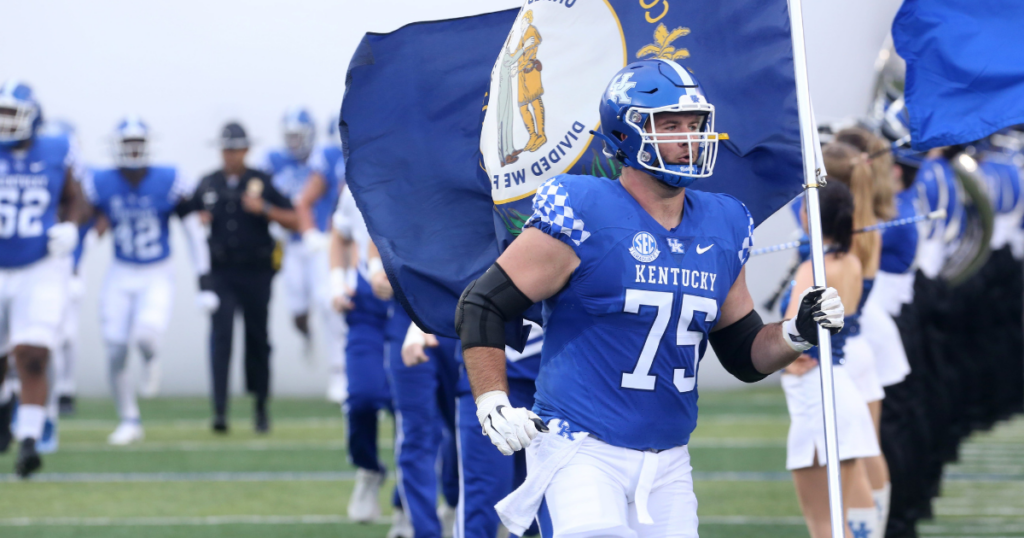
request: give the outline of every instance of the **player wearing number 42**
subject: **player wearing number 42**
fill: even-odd
[[[834,289],[807,290],[796,318],[765,326],[754,311],[743,270],[752,244],[753,221],[747,208],[734,197],[686,189],[697,178],[712,175],[718,140],[714,127],[714,108],[693,76],[681,66],[669,60],[646,60],[632,63],[615,74],[600,102],[600,140],[624,166],[620,180],[560,174],[539,187],[534,200],[534,211],[523,230],[486,273],[466,288],[455,317],[483,432],[505,455],[527,447],[529,474],[524,484],[495,507],[510,532],[522,534],[545,499],[555,535],[618,537],[697,537],[697,516],[687,444],[697,418],[697,379],[700,360],[709,342],[727,370],[742,381],[755,382],[784,367],[817,342],[818,323],[836,332],[842,326],[843,308]],[[544,301],[545,336],[533,410],[513,407],[508,400],[504,347],[505,322],[517,319],[535,302]]]
[[[117,125],[114,137],[114,159],[116,167],[87,174],[82,188],[98,215],[96,229],[102,235],[109,228],[113,233],[115,259],[108,271],[102,290],[100,313],[102,333],[107,348],[110,383],[120,420],[119,427],[107,438],[111,445],[126,445],[143,439],[143,433],[135,388],[128,377],[126,369],[130,341],[134,340],[143,359],[146,379],[142,394],[152,396],[158,391],[159,375],[158,355],[160,339],[170,320],[173,292],[173,267],[170,260],[169,219],[174,212],[179,215],[188,238],[195,269],[200,279],[209,272],[209,254],[202,225],[197,214],[191,213],[187,202],[193,190],[173,167],[151,165],[149,161],[149,128],[139,117],[129,116]],[[215,309],[216,298],[209,290],[201,290],[198,303]]]

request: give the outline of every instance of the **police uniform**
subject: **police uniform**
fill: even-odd
[[[245,191],[258,192],[267,205],[291,210],[291,202],[277,191],[266,173],[247,168],[241,176],[229,176],[221,169],[201,179],[194,198],[197,204],[212,215],[210,237],[211,269],[209,285],[221,301],[212,318],[211,352],[214,410],[218,419],[223,420],[227,410],[228,382],[234,316],[236,309],[241,309],[245,322],[245,377],[247,391],[255,395],[258,414],[269,395],[269,361],[270,347],[267,330],[271,284],[275,272],[273,257],[276,244],[269,231],[269,220],[264,216],[244,211],[241,200]]]

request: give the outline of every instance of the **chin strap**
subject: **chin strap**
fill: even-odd
[[[620,148],[619,142],[601,132],[592,130],[588,133],[604,141],[609,146],[615,149],[616,156],[620,158],[626,166],[635,167],[635,164],[632,159],[627,156]]]

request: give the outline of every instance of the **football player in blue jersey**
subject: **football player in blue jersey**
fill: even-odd
[[[196,272],[201,284],[197,303],[208,311],[216,310],[217,298],[209,288],[209,253],[204,230],[197,214],[190,212],[189,201],[193,188],[174,167],[151,165],[149,157],[149,128],[138,116],[129,116],[118,124],[115,133],[115,168],[100,170],[86,177],[82,186],[87,198],[100,215],[96,230],[101,236],[109,227],[113,235],[115,260],[109,269],[103,286],[100,310],[103,337],[107,346],[111,387],[121,423],[107,439],[111,445],[125,445],[142,440],[144,436],[134,387],[127,375],[126,367],[130,340],[134,339],[142,356],[147,372],[143,395],[153,396],[157,391],[159,342],[170,321],[173,293],[173,266],[170,260],[169,220],[173,213],[180,217],[188,238]]]
[[[0,87],[0,381],[4,380],[8,364],[7,355],[13,356],[21,384],[21,404],[18,410],[17,429],[13,434],[20,445],[14,471],[23,478],[38,470],[42,463],[36,445],[43,433],[48,391],[47,368],[51,351],[56,345],[65,302],[71,253],[78,243],[78,225],[86,219],[87,211],[75,173],[77,169],[74,147],[65,134],[48,135],[37,132],[43,120],[42,110],[30,87],[17,81],[9,81]],[[11,397],[9,388],[0,387],[0,452],[8,445]]]
[[[322,250],[321,242],[327,241],[324,234],[330,229],[331,212],[339,203],[339,194],[344,187],[345,177],[345,166],[337,126],[337,117],[328,123],[327,143],[315,150],[309,159],[310,176],[295,200],[295,208],[300,220],[300,230],[305,248],[314,252]],[[348,394],[348,378],[346,372],[346,354],[329,348],[330,370],[327,399],[336,403],[344,403]],[[328,346],[344,345],[347,328],[342,317],[329,309],[322,309],[325,318],[328,322]],[[323,294],[317,288],[315,301],[323,302]],[[322,265],[320,260],[308,262]]]
[[[370,289],[367,260],[371,240],[364,221],[350,192],[346,189],[339,200],[331,233],[330,260],[331,264],[330,281],[332,303],[336,312],[345,315],[348,326],[346,349],[346,364],[347,378],[352,380],[343,408],[347,421],[347,433],[350,459],[357,468],[354,487],[347,509],[349,520],[361,523],[371,523],[380,517],[379,491],[384,482],[386,468],[378,456],[378,421],[380,410],[393,411],[390,389],[384,367],[385,353],[385,333],[390,302],[377,298]]]
[[[538,188],[533,211],[523,230],[488,271],[464,290],[455,317],[480,426],[502,453],[511,454],[526,447],[530,471],[524,484],[496,507],[510,532],[523,533],[545,500],[556,536],[697,536],[697,516],[687,444],[697,421],[697,377],[700,359],[709,342],[726,369],[740,379],[751,383],[783,368],[816,343],[818,324],[836,332],[842,327],[843,304],[834,288],[809,288],[800,295],[797,315],[783,322],[764,325],[753,308],[743,269],[752,243],[753,220],[743,204],[731,196],[686,189],[694,180],[712,174],[717,150],[714,110],[697,81],[681,66],[669,60],[641,60],[618,71],[601,97],[599,138],[624,167],[619,181],[576,175],[557,175]],[[513,406],[509,400],[505,350],[505,322],[519,319],[537,301],[543,301],[545,338],[533,410]]]
[[[309,315],[311,308],[319,310],[327,327],[324,341],[330,354],[342,354],[344,345],[344,322],[337,316],[329,315],[330,309],[328,293],[326,287],[328,267],[322,234],[290,232],[285,240],[281,269],[287,291],[287,295],[295,326],[310,344]],[[287,111],[281,122],[285,148],[269,151],[261,168],[273,177],[273,185],[295,205],[306,185],[316,173],[311,167],[310,161],[314,151],[315,127],[311,114],[303,108],[294,108]],[[333,203],[324,203],[318,216],[325,228],[329,223],[330,215],[334,208]],[[330,362],[344,361],[343,355],[340,359],[332,358]]]

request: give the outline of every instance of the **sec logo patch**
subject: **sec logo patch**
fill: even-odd
[[[650,232],[643,231],[634,235],[629,251],[634,258],[641,262],[646,263],[654,261],[660,254],[655,237]]]

